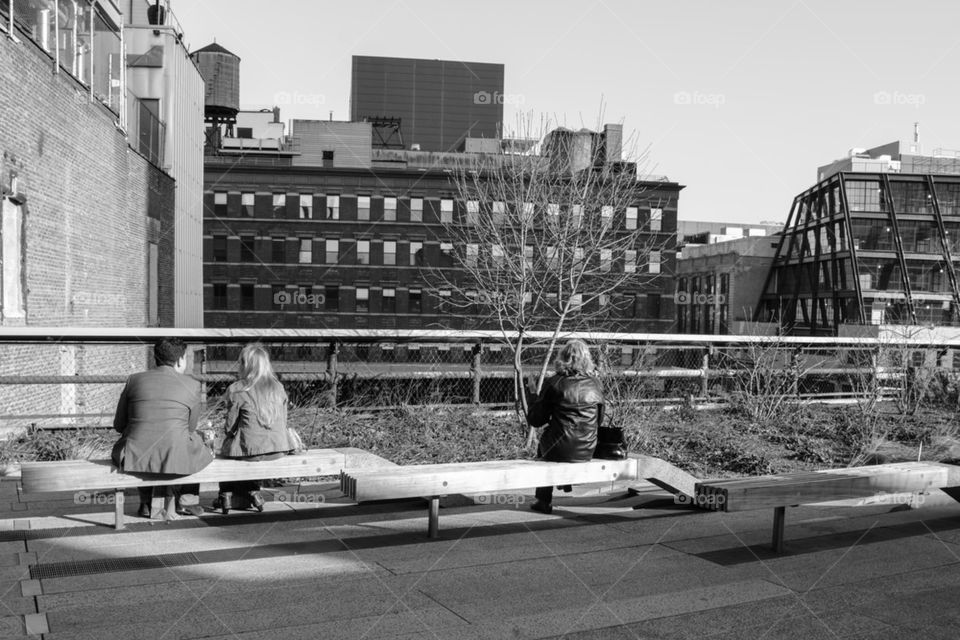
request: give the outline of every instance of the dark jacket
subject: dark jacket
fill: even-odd
[[[122,434],[112,450],[112,461],[124,472],[188,475],[201,470],[213,460],[213,455],[196,429],[200,408],[200,384],[196,379],[176,372],[171,366],[161,366],[154,369],[132,375],[128,380],[119,399],[113,427]]]
[[[279,416],[273,423],[265,422],[258,409],[263,400],[252,390],[246,391],[242,389],[243,383],[237,380],[226,391],[227,408],[226,427],[226,437],[221,449],[221,455],[225,457],[238,458],[267,455],[273,453],[286,453],[295,449],[295,444],[291,442],[286,422],[287,415],[286,396],[284,396]]]
[[[538,457],[551,461],[564,462],[585,462],[592,458],[597,442],[597,430],[603,419],[603,397],[600,383],[596,378],[583,374],[562,375],[558,373],[545,381],[539,395],[530,407],[527,416],[528,423],[535,427],[547,425],[541,437]]]

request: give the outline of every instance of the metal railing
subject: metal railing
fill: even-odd
[[[513,408],[516,385],[510,337],[494,332],[366,330],[226,329],[67,329],[13,328],[0,331],[0,428],[20,428],[34,424],[41,426],[108,426],[126,376],[150,367],[152,342],[163,336],[181,336],[190,346],[189,371],[201,381],[208,411],[216,411],[218,400],[237,373],[237,357],[243,345],[256,340],[268,346],[275,367],[295,407],[331,407],[366,410],[403,405],[466,405]],[[638,403],[721,402],[741,394],[781,393],[797,401],[827,401],[895,398],[905,393],[918,371],[953,380],[960,340],[911,337],[897,338],[848,338],[578,333],[591,345],[602,375],[611,384],[628,384]],[[549,335],[537,333],[523,336],[529,347],[523,359],[525,377],[538,375]]]

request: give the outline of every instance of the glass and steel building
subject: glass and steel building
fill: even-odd
[[[786,333],[835,336],[844,324],[960,325],[960,291],[956,274],[960,266],[960,153],[939,151],[930,156],[902,153],[897,142],[868,151],[854,150],[849,158],[821,168],[819,183],[795,197],[755,319],[778,323]]]

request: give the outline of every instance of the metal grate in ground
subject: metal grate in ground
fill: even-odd
[[[70,577],[82,575],[101,574],[115,572],[154,569],[201,564],[195,553],[187,552],[141,557],[128,557],[45,563],[30,566],[30,579],[44,579]]]

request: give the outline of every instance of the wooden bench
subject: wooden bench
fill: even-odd
[[[42,462],[23,462],[21,469],[21,485],[24,493],[113,491],[115,503],[115,529],[124,529],[124,489],[142,487],[299,477],[335,476],[345,470],[371,468],[396,467],[395,463],[355,447],[336,449],[316,449],[267,461],[252,462],[218,457],[199,473],[175,478],[152,476],[148,474],[129,474],[121,472],[107,459]]]
[[[772,540],[773,551],[782,552],[786,507],[838,500],[862,498],[884,494],[911,493],[951,487],[960,485],[960,466],[930,462],[906,462],[871,466],[755,477],[714,480],[695,483],[693,504],[706,509],[729,512],[774,508]]]
[[[437,538],[439,529],[439,499],[443,495],[494,492],[527,489],[540,486],[572,485],[638,478],[638,457],[633,456],[623,460],[596,460],[580,463],[562,463],[533,460],[514,460],[443,464],[412,465],[380,470],[344,470],[340,476],[340,488],[344,494],[359,503],[400,499],[423,498],[428,500],[428,538]]]

